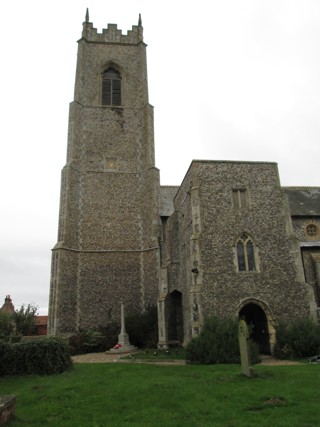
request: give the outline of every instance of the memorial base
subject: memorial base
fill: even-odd
[[[121,332],[118,337],[118,344],[109,350],[114,353],[129,353],[137,350],[137,347],[134,346],[130,343],[128,334],[124,332]]]

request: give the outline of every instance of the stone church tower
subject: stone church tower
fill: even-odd
[[[58,242],[53,248],[48,333],[73,333],[81,330],[96,329],[120,318],[120,302],[124,303],[127,312],[142,311],[149,306],[158,305],[159,347],[184,344],[200,333],[204,320],[212,316],[244,318],[251,327],[252,337],[262,352],[272,352],[276,339],[276,321],[310,317],[316,321],[320,319],[320,189],[316,187],[282,188],[280,182],[277,165],[273,163],[218,160],[193,160],[180,186],[159,186],[159,172],[154,163],[153,109],[148,102],[146,53],[141,22],[125,35],[112,23],[99,34],[90,22],[87,14],[79,44],[74,99],[70,106],[67,161],[62,173]]]
[[[120,301],[124,302],[127,311],[142,310],[157,300],[159,276],[159,250],[158,243],[159,221],[159,172],[154,165],[153,108],[148,102],[146,47],[143,41],[143,30],[141,22],[125,35],[112,23],[99,34],[90,21],[87,13],[81,38],[78,43],[78,53],[74,100],[70,105],[67,161],[62,173],[58,241],[53,250],[49,315],[49,333],[65,333],[102,326],[120,317]]]

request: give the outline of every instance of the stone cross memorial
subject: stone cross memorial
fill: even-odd
[[[249,334],[247,325],[245,321],[240,319],[238,333],[240,351],[241,363],[241,369],[243,374],[249,377],[251,377],[252,376],[249,345]]]
[[[111,349],[111,351],[124,352],[129,352],[137,349],[135,346],[131,345],[129,338],[129,336],[126,332],[125,325],[125,318],[124,305],[122,301],[121,304],[121,331],[119,335],[118,336],[118,343],[115,347]]]

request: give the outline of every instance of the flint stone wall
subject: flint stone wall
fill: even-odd
[[[49,332],[74,332],[80,329],[92,329],[120,319],[120,301],[124,302],[127,312],[144,310],[147,306],[156,304],[160,264],[158,239],[160,230],[159,207],[159,171],[154,167],[153,108],[148,103],[146,56],[146,47],[142,40],[142,27],[136,27],[125,36],[113,25],[99,35],[90,23],[86,22],[79,45],[74,100],[70,105],[67,162],[62,173],[58,242],[53,252],[50,300]],[[116,68],[121,76],[121,90],[122,102],[120,107],[101,106],[101,75],[108,66]]]
[[[280,186],[276,163],[194,161],[189,169],[175,200],[175,208],[178,213],[178,238],[175,245],[178,249],[180,262],[178,274],[172,274],[170,279],[179,281],[178,287],[174,282],[170,282],[170,289],[177,288],[183,293],[184,315],[184,324],[190,337],[191,325],[190,321],[192,301],[187,299],[191,289],[201,288],[201,311],[204,318],[214,315],[223,316],[237,316],[242,303],[247,300],[259,300],[269,308],[274,317],[287,319],[307,316],[310,310],[308,289],[303,281],[296,260],[298,245],[292,233],[292,228],[287,199]],[[237,265],[236,242],[243,232],[249,233],[255,243],[257,271],[239,273]],[[200,281],[191,271],[194,264],[194,256],[190,250],[190,242],[198,232],[199,240],[200,261],[199,270],[203,275]],[[232,202],[232,189],[247,189],[248,205],[245,209],[235,209]],[[200,221],[192,213],[192,202],[189,189],[197,187],[198,195],[194,202],[199,205]],[[193,227],[196,220],[199,227]]]

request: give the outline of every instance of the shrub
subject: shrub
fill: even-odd
[[[118,335],[120,332],[120,328],[118,324],[114,323],[110,323],[107,327],[96,330],[82,331],[77,334],[73,335],[69,337],[68,342],[69,350],[71,355],[99,352],[105,351],[110,349],[117,343],[118,339]]]
[[[93,330],[91,331],[79,332],[79,333],[70,337],[68,343],[69,349],[71,354],[80,354],[91,353],[100,351],[104,351],[100,348],[102,347],[103,335],[98,331]]]
[[[15,333],[15,324],[13,320],[13,317],[11,313],[0,311],[0,339],[6,339],[11,335]]]
[[[120,326],[118,323],[112,322],[114,323],[110,323],[104,328],[100,328],[100,331],[103,335],[103,341],[102,343],[103,347],[102,351],[110,350],[118,341],[118,336],[120,332]]]
[[[126,326],[126,330],[129,336],[130,342],[131,344],[141,348],[153,348],[157,347],[158,339],[158,331],[157,306],[149,306],[145,312],[141,313],[132,313],[127,316],[125,322]]]
[[[238,319],[228,318],[222,318],[222,319],[214,317],[206,320],[203,328],[199,336],[192,339],[186,348],[186,357],[193,363],[207,364],[230,363],[240,363],[240,353],[238,335],[238,329],[239,323]],[[250,341],[250,345],[251,359],[252,363],[257,363],[259,359],[258,349],[255,343]]]
[[[305,357],[309,357],[315,355],[320,354],[320,325],[309,319],[298,319],[288,323],[289,322],[280,321],[276,327],[276,342],[274,350],[274,355],[280,359],[288,359]]]
[[[70,357],[67,345],[63,340],[51,337],[49,338],[45,338],[12,344],[10,343],[0,342],[0,375],[35,374],[40,374],[38,375],[61,373],[70,367],[72,363]]]
[[[12,314],[14,322],[15,322],[16,330],[19,334],[24,335],[32,335],[35,331],[35,317],[37,313],[38,308],[32,303],[25,306],[24,304],[17,310]]]
[[[6,375],[6,374],[10,375],[12,372],[13,358],[13,354],[12,345],[9,343],[2,340],[0,342],[0,376]]]
[[[19,340],[20,335],[32,335],[35,331],[35,318],[37,311],[37,307],[33,304],[28,304],[27,306],[23,305],[19,309],[12,313],[4,312],[0,312],[0,339],[11,342]]]

